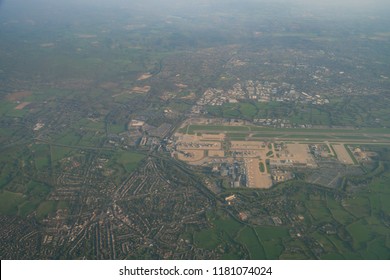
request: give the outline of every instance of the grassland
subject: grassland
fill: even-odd
[[[257,234],[263,245],[264,250],[266,255],[268,259],[278,259],[281,254],[284,250],[284,246],[283,241],[289,238],[288,229],[283,227],[269,227],[271,226],[266,227],[256,227],[255,230]]]
[[[37,214],[36,215],[38,219],[42,219],[46,217],[47,215],[55,213],[56,209],[57,211],[57,206],[58,202],[54,201],[44,201],[38,206],[37,210]]]
[[[267,257],[262,244],[258,238],[257,234],[252,227],[244,227],[240,232],[240,234],[237,239],[237,241],[241,242],[247,250],[251,259],[266,259]]]
[[[141,154],[132,152],[119,152],[121,153],[117,153],[116,160],[116,162],[122,166],[126,171],[128,173],[130,173],[136,169],[140,161],[144,159],[145,156]]]
[[[17,193],[6,191],[1,191],[0,194],[0,212],[1,214],[10,215],[14,215],[18,213],[18,205],[20,205],[24,203],[26,199],[25,198],[22,193]]]
[[[262,172],[262,173],[266,171],[265,166],[263,162],[260,162],[259,165],[260,172]]]

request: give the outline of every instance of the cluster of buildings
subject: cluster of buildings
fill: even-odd
[[[221,176],[227,178],[230,183],[230,187],[235,188],[246,186],[246,175],[245,167],[239,162],[236,161],[232,163],[228,162],[223,163],[219,166],[215,165],[213,169],[214,173],[216,171],[220,173]]]
[[[277,118],[255,118],[254,120],[253,118],[253,123],[258,125],[267,126],[277,127],[284,128],[289,128],[293,127],[291,124],[289,120]]]
[[[268,102],[272,101],[281,102],[297,102],[306,104],[323,105],[329,103],[329,100],[318,94],[313,95],[305,92],[300,92],[295,89],[295,86],[287,83],[282,83],[281,85],[277,83],[263,82],[249,80],[243,83],[235,83],[232,88],[226,91],[222,89],[210,88],[205,91],[200,99],[196,103],[192,109],[192,113],[201,113],[206,109],[203,107],[207,105],[212,106],[221,106],[226,103],[237,103],[241,100],[252,100],[260,102]]]

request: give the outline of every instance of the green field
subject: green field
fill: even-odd
[[[80,132],[72,131],[68,131],[60,135],[56,140],[56,144],[61,144],[67,146],[74,146],[78,145],[80,140],[81,140],[82,136]]]
[[[6,191],[1,191],[0,194],[0,213],[4,215],[16,215],[18,212],[18,206],[22,204],[26,201],[26,198],[21,193],[17,193]]]
[[[347,211],[343,208],[340,202],[333,199],[328,199],[326,203],[327,203],[327,206],[332,215],[332,216],[335,220],[341,224],[347,225],[354,221],[354,216],[352,215]]]
[[[38,219],[42,219],[46,217],[50,214],[54,214],[57,209],[57,203],[59,202],[53,201],[44,201],[38,206],[37,210],[37,214],[36,215]]]
[[[33,155],[34,155],[35,165],[38,170],[47,170],[51,165],[51,155],[50,146],[45,144],[36,144],[38,145],[33,145],[31,148]]]
[[[268,259],[278,259],[284,250],[283,239],[289,239],[289,234],[287,228],[279,227],[256,227],[255,229],[259,237],[262,242],[265,253]]]
[[[262,173],[266,171],[265,167],[263,162],[260,162],[259,165],[260,172],[262,172]]]
[[[365,197],[357,197],[350,199],[346,199],[344,202],[344,207],[347,211],[353,215],[358,218],[365,217],[370,215],[371,208],[370,207],[369,200]]]
[[[36,200],[32,200],[26,201],[23,203],[19,205],[19,209],[18,214],[19,215],[23,217],[25,217],[30,214],[31,214],[37,209],[40,204],[40,200],[38,199]]]
[[[310,200],[305,202],[305,204],[310,213],[315,221],[330,221],[332,216],[326,205],[326,202],[322,200]]]
[[[214,229],[206,229],[204,230],[199,232],[195,232],[194,235],[194,241],[197,246],[201,248],[208,249],[214,249],[220,244],[218,236],[215,232]]]
[[[264,250],[264,248],[262,244],[258,239],[255,232],[252,228],[248,227],[245,227],[240,233],[237,239],[239,242],[243,244],[248,251],[251,259],[267,259],[267,256]]]
[[[61,146],[52,146],[52,160],[53,162],[57,162],[70,155],[76,151],[72,148],[65,147]]]
[[[283,245],[283,240],[289,237],[287,229],[282,227],[260,227],[252,228],[239,223],[231,218],[220,213],[218,214],[209,216],[209,221],[212,225],[211,228],[194,233],[194,238],[195,244],[201,248],[212,250],[227,242],[232,242],[233,240],[243,246],[248,252],[251,259],[277,259],[284,248]]]
[[[138,166],[139,162],[143,160],[145,156],[141,154],[132,152],[127,152],[123,151],[123,152],[118,153],[116,157],[116,162],[125,168],[126,172],[130,173],[131,172],[135,170]]]

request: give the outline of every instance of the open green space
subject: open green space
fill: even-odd
[[[35,165],[38,170],[46,170],[50,167],[51,163],[51,155],[50,146],[46,144],[35,144],[30,148],[33,155],[34,155],[34,159]]]
[[[0,194],[0,213],[4,215],[16,215],[18,212],[18,206],[22,204],[22,203],[26,201],[26,199],[22,193],[17,193],[6,191],[1,191]]]
[[[59,144],[67,146],[74,146],[78,145],[80,140],[82,136],[80,132],[71,130],[69,130],[67,131],[61,135],[56,139],[56,143]]]
[[[267,257],[263,247],[256,235],[256,233],[253,229],[249,227],[245,227],[240,233],[237,239],[240,243],[242,243],[248,251],[251,258],[252,259],[266,259]]]
[[[31,197],[39,199],[45,199],[50,192],[51,191],[51,187],[44,183],[35,181],[30,181],[27,186],[27,194]]]
[[[289,236],[287,228],[281,227],[260,227],[253,228],[239,223],[235,220],[221,213],[217,213],[208,215],[208,219],[211,224],[210,228],[194,233],[194,238],[195,244],[201,248],[210,249],[214,249],[223,244],[232,241],[237,242],[246,248],[249,254],[251,259],[278,259],[281,253],[284,249],[283,240],[290,237]]]
[[[14,165],[11,163],[13,162],[5,162],[7,163],[2,163],[2,164],[0,168],[0,189],[1,189],[8,185],[7,184],[11,182],[15,176]]]
[[[1,100],[0,105],[0,111],[2,115],[7,115],[7,116],[15,112],[12,112],[17,110],[13,109],[18,105],[14,102],[3,100]]]
[[[212,249],[218,246],[220,243],[230,239],[234,239],[242,227],[242,225],[235,220],[221,212],[209,212],[207,215],[208,222],[210,223],[211,227],[194,233],[194,241],[199,247],[204,248]]]
[[[78,150],[76,150],[72,148],[61,146],[56,146],[54,145],[51,147],[52,151],[52,160],[53,162],[57,162],[69,156],[77,151]]]
[[[367,251],[367,255],[372,259],[388,260],[390,258],[390,254],[389,249],[390,251],[390,246],[386,245],[386,237],[380,237],[368,242],[368,243],[366,251]]]
[[[105,125],[103,120],[87,119],[79,119],[81,120],[77,122],[72,125],[72,127],[76,129],[79,128],[79,129],[81,128],[89,130],[96,132],[97,131],[104,132]]]
[[[0,192],[0,213],[10,215],[15,215],[26,216],[33,213],[47,197],[51,190],[51,187],[43,183],[35,181],[30,181],[27,185],[22,188],[18,188],[25,193],[21,193],[13,192],[5,190]]]
[[[32,199],[34,200],[25,201],[25,202],[20,204],[19,207],[18,215],[25,217],[32,213],[37,209],[41,202],[39,199]]]
[[[334,254],[338,255],[339,253],[336,247],[328,237],[328,235],[322,233],[315,231],[317,232],[312,232],[310,235],[310,237],[316,240],[324,250],[326,252],[329,254]],[[331,258],[332,257],[328,255],[327,258]]]
[[[183,113],[187,112],[191,109],[191,105],[189,104],[184,103],[177,100],[174,100],[169,103],[169,108],[175,112],[178,112]]]
[[[211,250],[211,249],[215,249],[220,243],[218,236],[215,231],[215,230],[211,228],[212,229],[205,229],[199,232],[195,232],[194,235],[194,241],[195,243],[198,247]]]
[[[57,201],[53,201],[49,200],[51,201],[44,201],[38,206],[36,215],[38,219],[42,219],[46,217],[50,214],[54,214],[57,209]]]
[[[359,249],[363,247],[364,244],[371,240],[371,230],[369,226],[365,220],[360,220],[348,226],[347,227],[348,232],[350,233],[353,239],[353,245],[355,249]]]
[[[306,206],[313,218],[317,221],[330,221],[332,220],[332,216],[330,211],[329,211],[325,201],[319,200],[309,200],[305,202]]]
[[[116,158],[116,162],[125,168],[125,170],[129,173],[133,171],[137,168],[139,163],[143,160],[145,156],[142,154],[136,153],[134,152],[122,151],[118,153],[117,154],[115,158]]]
[[[339,252],[339,254],[343,256],[343,258],[352,260],[356,259],[360,259],[364,258],[361,254],[353,249],[351,244],[342,240],[336,235],[328,235],[327,237],[330,242],[335,246],[337,252]]]
[[[122,132],[126,131],[126,125],[124,124],[112,124],[108,126],[108,129],[109,133],[116,134],[118,134]]]
[[[221,217],[215,220],[214,219],[214,224],[215,224],[217,228],[227,233],[232,237],[236,236],[242,225],[235,220],[229,217]]]
[[[359,218],[367,216],[371,215],[370,214],[371,209],[369,201],[364,195],[363,197],[356,197],[349,199],[345,199],[343,203],[344,208],[350,213],[356,217]]]
[[[260,162],[259,165],[260,172],[262,172],[262,173],[266,171],[265,166],[263,162]]]
[[[293,239],[289,239],[285,244],[285,246],[290,249],[287,249],[281,254],[279,258],[281,259],[288,260],[305,260],[310,259],[310,253],[306,246],[302,240]]]
[[[287,228],[279,227],[256,227],[255,230],[261,241],[265,252],[268,259],[278,259],[284,250],[283,240],[288,238],[289,240],[290,236]]]
[[[80,141],[78,143],[79,146],[96,147],[98,147],[100,143],[102,143],[105,139],[104,135],[102,132],[96,131],[87,131],[82,133]]]
[[[341,224],[346,225],[347,225],[354,221],[354,216],[352,215],[347,211],[343,208],[340,202],[333,199],[328,199],[326,203],[328,208],[331,213],[333,218],[338,222]]]
[[[140,163],[145,157],[145,155],[136,152],[124,151],[118,151],[114,152],[110,152],[107,156],[111,159],[106,166],[114,172],[111,176],[115,182],[115,183],[120,184],[126,177],[130,175],[130,173],[136,170]]]

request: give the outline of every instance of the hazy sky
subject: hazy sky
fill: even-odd
[[[380,16],[384,18],[388,17],[390,13],[390,0],[69,0],[65,1],[53,0],[0,0],[0,21],[5,18],[32,17],[38,18],[61,14],[65,16],[75,13],[82,15],[87,16],[97,9],[121,13],[128,11],[138,11],[146,15],[148,13],[165,15],[170,14],[177,16],[202,16],[204,13],[223,12],[229,13],[234,15],[236,9],[241,14],[253,12],[253,8],[260,9],[266,5],[274,7],[276,16],[284,11],[290,9],[296,14],[309,12],[316,16],[323,17],[341,17]]]
[[[39,5],[46,5],[54,7],[65,6],[81,7],[84,6],[94,6],[117,7],[125,6],[129,7],[134,6],[142,6],[151,8],[154,6],[164,6],[168,7],[177,6],[185,8],[186,7],[203,6],[207,5],[212,6],[217,3],[225,6],[236,5],[234,4],[244,5],[251,3],[278,3],[303,4],[307,7],[349,7],[352,9],[357,9],[367,7],[390,7],[390,0],[144,0],[140,1],[136,0],[69,0],[65,1],[51,0],[0,0],[1,5],[17,7],[22,10],[24,6]]]

